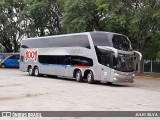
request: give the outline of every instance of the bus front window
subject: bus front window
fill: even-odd
[[[101,49],[95,46],[96,54],[97,54],[98,62],[102,65],[109,67],[111,67],[111,56],[112,52],[104,49]]]
[[[123,72],[133,72],[134,71],[133,67],[134,69],[134,61],[133,56],[129,55],[119,55],[116,59],[113,55],[113,69]]]

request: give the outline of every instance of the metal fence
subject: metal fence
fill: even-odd
[[[144,60],[143,65],[143,72],[153,72],[160,73],[160,60]]]

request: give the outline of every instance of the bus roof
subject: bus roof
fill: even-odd
[[[113,34],[121,35],[125,36],[125,35],[117,33],[112,32],[98,31],[94,31],[92,32],[87,32],[77,33],[67,34],[57,35],[47,36],[39,37],[27,38],[21,39],[24,40],[28,40],[39,39],[46,38],[59,37],[67,36],[80,35],[87,35],[93,33],[102,33],[114,35]]]

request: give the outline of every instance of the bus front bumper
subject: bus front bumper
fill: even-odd
[[[113,76],[113,79],[112,77],[111,82],[116,83],[133,83],[134,82],[135,74],[134,73],[130,73],[120,74],[115,73]]]

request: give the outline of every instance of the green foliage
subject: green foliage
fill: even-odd
[[[59,4],[62,3],[62,0],[61,1],[55,0],[30,0],[26,1],[27,5],[25,9],[22,13],[22,19],[26,19],[27,28],[26,31],[28,37],[41,36],[49,35],[60,34],[61,32],[61,27],[60,23],[62,15]]]
[[[157,35],[152,36],[151,40],[148,42],[144,50],[144,55],[143,53],[144,57],[143,55],[144,59],[151,59],[160,58],[160,34],[155,34]]]
[[[19,40],[21,39],[22,35],[21,21],[19,18],[20,18],[20,11],[23,9],[24,5],[25,5],[23,0],[0,0],[0,42],[5,48],[7,52],[13,52],[11,51],[17,52],[19,49]]]
[[[96,0],[96,5],[97,5],[99,10],[109,9],[108,8],[108,6],[110,5],[106,4],[106,0]]]
[[[61,5],[63,0],[0,0],[0,43],[5,48],[7,52],[16,52],[19,50],[20,40],[24,37],[31,37],[49,35],[59,34],[62,33],[61,25],[62,13],[60,5],[60,3]]]
[[[94,22],[93,24],[94,17],[96,10],[96,6],[94,2],[94,0],[89,1],[83,0],[68,0],[65,2],[64,13],[63,21],[63,26],[65,30],[66,33],[79,32],[89,31],[94,29]]]

